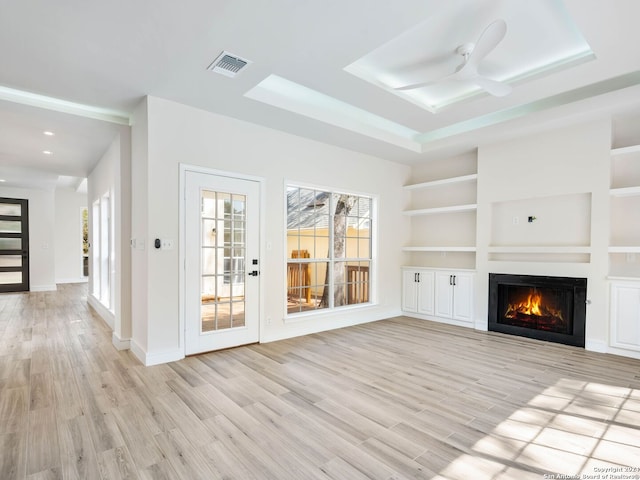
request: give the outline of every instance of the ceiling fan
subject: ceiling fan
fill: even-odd
[[[504,83],[479,74],[478,69],[480,63],[503,39],[507,31],[506,21],[499,19],[488,25],[478,39],[476,43],[466,43],[459,46],[455,52],[463,57],[463,63],[456,68],[455,72],[438,80],[418,83],[395,88],[395,90],[404,91],[426,87],[446,82],[462,82],[476,85],[492,95],[499,97],[506,96],[512,91],[512,87]]]

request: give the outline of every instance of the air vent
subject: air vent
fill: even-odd
[[[208,70],[230,77],[234,77],[251,62],[225,51],[223,51],[213,62],[208,68]]]

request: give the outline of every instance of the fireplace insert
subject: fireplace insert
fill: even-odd
[[[488,330],[570,345],[584,347],[585,337],[586,299],[587,279],[582,278],[501,274],[490,273],[489,278],[489,311]]]

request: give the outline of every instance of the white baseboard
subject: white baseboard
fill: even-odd
[[[601,353],[608,353],[609,350],[606,342],[598,340],[588,340],[588,338],[585,342],[585,350],[590,351]]]
[[[88,303],[113,331],[115,323],[115,315],[97,299],[90,293],[87,298]]]
[[[88,281],[88,277],[78,277],[76,278],[72,278],[56,279],[56,284],[60,284],[79,283],[87,283]]]
[[[120,338],[116,333],[117,332],[113,332],[112,337],[112,343],[117,350],[129,350],[131,345],[131,340],[130,338],[124,339]]]
[[[30,285],[29,289],[32,293],[33,292],[57,291],[57,287],[54,283],[54,285]]]
[[[289,318],[285,320],[287,328],[274,333],[267,328],[261,330],[260,343],[267,343],[346,327],[358,325],[391,318],[402,315],[399,309],[393,308],[386,308],[375,305],[370,307],[361,307],[350,309],[347,308],[333,311],[325,315],[320,315],[316,314],[312,315]]]
[[[180,360],[185,358],[184,352],[177,350],[151,353],[147,352],[132,338],[130,341],[130,348],[132,353],[146,366],[150,366],[162,364]]]

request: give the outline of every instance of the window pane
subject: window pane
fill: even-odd
[[[19,204],[7,203],[0,203],[0,215],[17,216],[21,216],[21,205]]]
[[[204,190],[206,191],[202,191],[202,217],[215,218],[216,216],[216,193],[214,192],[208,191]]]
[[[219,233],[217,230],[217,224],[216,220],[208,219],[202,219],[202,246],[215,246],[217,243],[217,238]]]
[[[371,239],[369,238],[360,238],[358,241],[358,254],[357,256],[362,259],[363,258],[371,258]]]
[[[20,233],[21,231],[21,226],[22,222],[20,221],[0,221],[0,232],[7,233]]]
[[[217,263],[217,257],[216,253],[220,249],[203,247],[202,250],[202,275],[211,275],[216,273]]]
[[[2,255],[0,258],[0,267],[22,267],[22,259],[21,255]]]
[[[20,250],[22,245],[21,242],[21,238],[0,238],[0,250]]]
[[[0,284],[17,284],[22,283],[22,272],[0,272]]]

